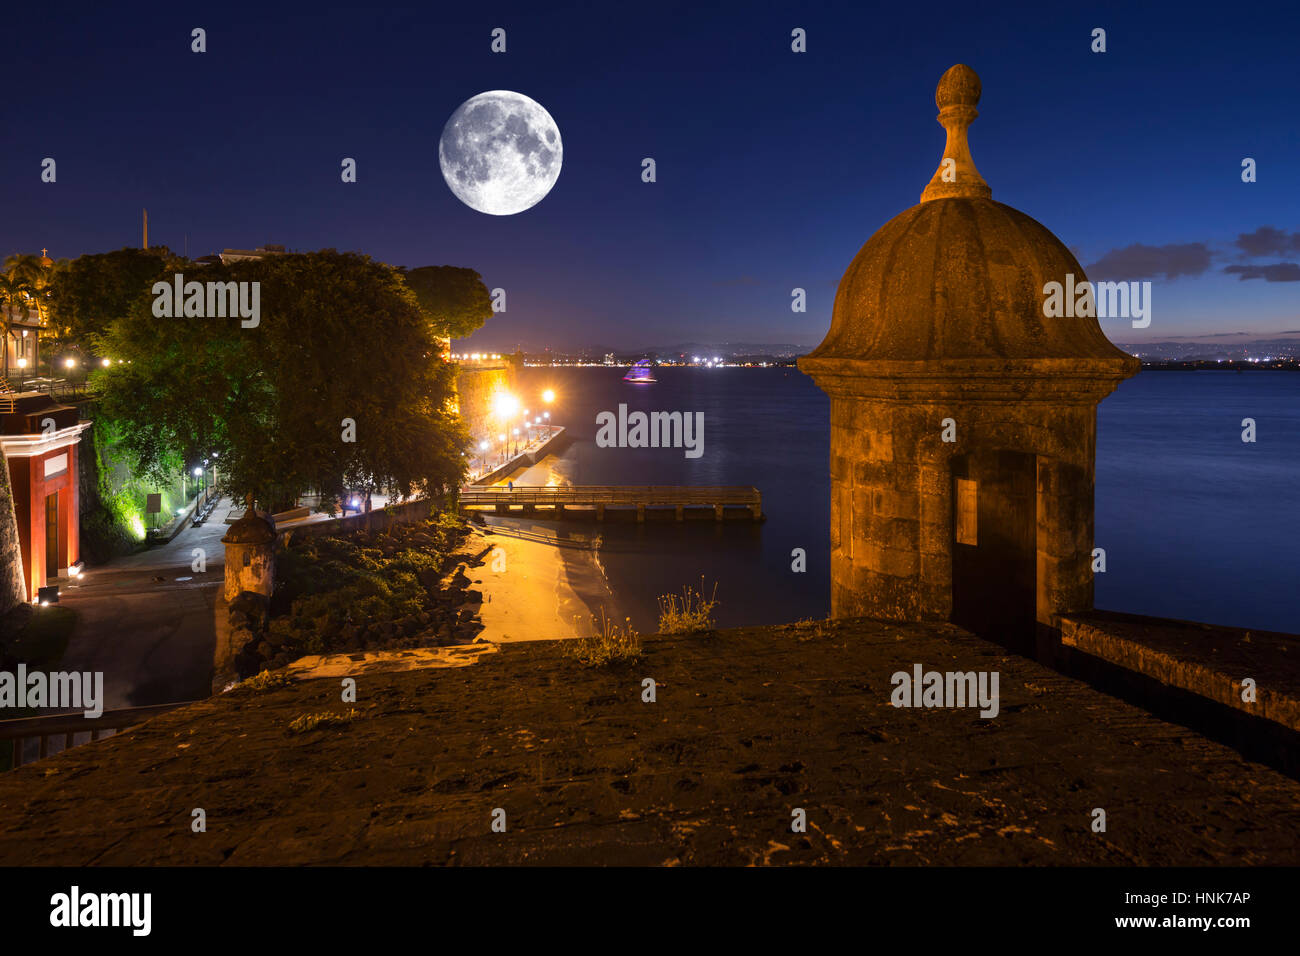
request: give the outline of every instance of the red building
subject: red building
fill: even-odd
[[[0,449],[7,464],[17,522],[27,600],[34,600],[39,588],[68,573],[69,568],[80,563],[79,547],[78,448],[81,434],[92,422],[81,420],[78,408],[58,404],[44,393],[0,393]]]

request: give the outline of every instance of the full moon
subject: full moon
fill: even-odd
[[[439,160],[443,176],[452,192],[465,204],[480,212],[495,215],[512,215],[531,208],[548,194],[559,177],[562,163],[562,143],[559,130],[551,115],[533,99],[512,91],[499,90],[480,93],[461,104],[445,125],[439,145]]]

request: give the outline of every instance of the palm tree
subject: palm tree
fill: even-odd
[[[29,254],[13,254],[5,260],[5,272],[0,279],[0,299],[5,305],[5,335],[3,369],[4,379],[9,380],[9,347],[12,336],[12,322],[14,309],[21,309],[24,323],[29,318],[31,309],[35,307],[38,313],[38,320],[43,323],[45,319],[45,301],[52,270],[46,266],[41,257]]]
[[[13,269],[0,276],[0,300],[3,304],[4,317],[3,375],[7,383],[9,375],[9,351],[12,334],[12,323],[15,310],[21,309],[25,321],[30,309],[31,302],[30,287],[25,278]]]

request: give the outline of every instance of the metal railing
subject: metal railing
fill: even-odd
[[[761,493],[753,486],[526,486],[516,485],[512,488],[501,486],[463,488],[460,493],[461,506],[527,505],[576,505],[669,506],[682,505],[713,506],[726,505],[752,507],[761,505]]]
[[[88,718],[79,713],[32,717],[0,721],[0,742],[10,741],[12,749],[11,769],[75,746],[108,737],[160,714],[197,702],[195,700],[107,711],[96,718]],[[35,749],[36,755],[29,759],[24,759],[28,749]],[[33,741],[37,745],[32,748],[25,747]]]

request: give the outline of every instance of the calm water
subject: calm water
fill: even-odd
[[[654,630],[657,596],[700,581],[717,584],[719,624],[729,626],[823,617],[829,612],[829,400],[797,369],[658,369],[659,383],[642,387],[621,382],[621,369],[524,369],[519,386],[526,401],[550,386],[558,393],[553,420],[567,426],[576,441],[547,464],[553,480],[584,484],[752,484],[762,491],[766,523],[728,522],[562,524],[567,532],[601,534],[600,558],[621,605],[640,629]],[[1107,572],[1097,577],[1096,602],[1099,607],[1265,629],[1300,631],[1300,374],[1281,372],[1145,372],[1121,386],[1100,408],[1096,497],[1096,543],[1107,551]],[[704,412],[704,456],[687,460],[680,449],[597,448],[596,413],[615,410],[621,401],[631,410]],[[1258,442],[1243,444],[1240,423],[1247,416],[1258,422]],[[800,575],[790,570],[792,548],[806,549],[808,570]]]

